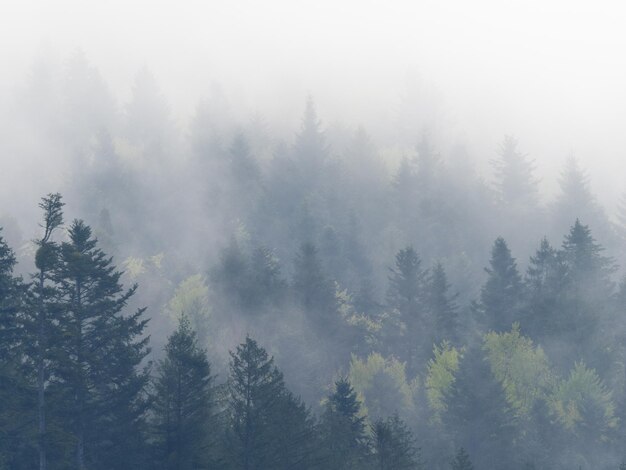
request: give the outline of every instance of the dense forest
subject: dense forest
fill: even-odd
[[[237,117],[218,96],[201,103],[185,129],[176,122],[155,78],[145,69],[138,74],[127,103],[119,106],[97,69],[79,52],[59,68],[39,63],[14,95],[12,157],[40,152],[45,172],[62,160],[62,178],[51,188],[46,178],[21,187],[20,206],[0,208],[0,469],[280,469],[439,470],[617,469],[626,467],[626,283],[621,266],[626,259],[626,198],[613,217],[597,201],[585,170],[574,157],[565,158],[555,199],[543,196],[533,160],[513,136],[493,136],[499,147],[485,173],[461,142],[450,142],[418,123],[407,146],[378,145],[365,128],[324,123],[311,96],[302,98],[302,118],[286,136],[258,115]]]

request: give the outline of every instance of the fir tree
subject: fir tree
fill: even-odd
[[[373,436],[374,466],[375,470],[419,470],[423,468],[420,455],[420,451],[416,445],[414,436],[397,414],[384,420],[380,419],[374,423],[372,431]]]
[[[47,403],[47,390],[59,339],[58,322],[58,310],[55,305],[58,300],[58,284],[55,278],[59,263],[59,246],[53,239],[54,232],[63,224],[63,204],[61,195],[57,193],[44,197],[39,205],[43,212],[43,222],[41,226],[45,232],[36,242],[37,249],[35,257],[36,272],[31,276],[33,281],[31,285],[29,306],[24,324],[27,361],[36,375],[35,379],[37,395],[37,417],[38,426],[37,437],[39,461],[39,469],[44,470],[48,469],[47,458],[48,435],[47,430],[47,416],[49,407]]]
[[[318,317],[315,322],[316,326],[320,326],[328,327],[327,320],[334,321],[334,315],[336,312],[335,289],[331,280],[327,278],[322,269],[315,246],[310,243],[303,243],[294,263],[295,270],[292,285],[297,300],[307,312]]]
[[[527,159],[527,156],[521,153],[518,149],[518,140],[511,136],[505,136],[500,148],[497,159],[492,162],[497,178],[496,187],[502,202],[509,207],[517,210],[526,209],[536,203],[537,193],[537,183],[533,175],[533,163]]]
[[[142,338],[147,321],[142,318],[144,308],[130,315],[123,315],[123,309],[136,291],[136,285],[125,291],[120,283],[121,272],[117,271],[112,262],[98,247],[89,227],[79,220],[75,220],[69,230],[69,241],[61,244],[59,262],[55,276],[60,285],[60,300],[58,307],[60,311],[59,328],[63,339],[59,344],[58,390],[63,399],[62,406],[67,428],[75,440],[75,468],[133,468],[142,463],[141,447],[142,418],[146,407],[144,396],[149,373],[137,370],[148,352],[146,346],[148,338]]]
[[[154,426],[157,435],[158,461],[162,463],[163,468],[177,470],[210,468],[214,457],[211,453],[211,447],[216,439],[213,434],[217,431],[214,418],[215,394],[214,380],[205,351],[199,348],[195,333],[191,328],[189,320],[184,314],[180,318],[177,330],[169,337],[165,349],[166,357],[158,363],[155,385],[154,408],[155,419]]]
[[[518,320],[522,304],[523,284],[514,259],[504,239],[500,237],[495,241],[491,251],[490,268],[484,268],[489,277],[481,290],[480,300],[477,306],[479,311],[482,315],[486,328],[498,331],[509,330],[513,322]]]
[[[361,415],[361,405],[357,398],[356,393],[347,379],[340,379],[335,384],[335,390],[328,398],[323,417],[322,428],[322,445],[325,451],[325,468],[331,470],[355,470],[363,468],[369,452],[365,424],[365,417]]]
[[[232,466],[246,470],[256,470],[292,468],[308,468],[313,459],[310,449],[312,430],[312,423],[307,409],[285,389],[282,374],[264,349],[260,348],[255,341],[248,337],[231,355],[230,374],[228,385],[228,401],[229,429],[227,437],[227,456]]]
[[[425,298],[426,308],[431,318],[434,328],[434,343],[438,344],[445,340],[455,343],[457,340],[458,316],[458,307],[455,301],[459,294],[449,294],[450,286],[447,280],[447,276],[442,263],[437,263],[430,272],[426,282],[425,293]]]

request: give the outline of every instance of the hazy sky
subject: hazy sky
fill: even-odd
[[[128,96],[136,70],[144,64],[152,70],[181,122],[188,118],[199,98],[210,94],[214,83],[218,82],[236,109],[261,112],[270,121],[297,122],[307,92],[315,97],[321,117],[328,123],[341,120],[349,125],[364,124],[375,134],[390,132],[408,84],[418,78],[438,106],[448,135],[463,135],[473,152],[486,161],[493,157],[499,141],[506,132],[518,136],[525,151],[535,158],[547,188],[571,150],[590,169],[595,189],[609,206],[613,197],[625,190],[626,116],[626,5],[618,1],[405,1],[216,1],[124,1],[58,0],[54,1],[10,0],[2,4],[0,24],[1,93],[5,98],[36,57],[64,58],[79,47],[99,70],[122,102]]]

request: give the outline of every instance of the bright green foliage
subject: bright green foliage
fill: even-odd
[[[544,398],[552,385],[553,379],[547,359],[541,347],[535,347],[532,340],[520,334],[519,324],[515,322],[510,332],[497,333],[491,332],[485,335],[484,345],[493,375],[502,385],[508,402],[518,417],[527,417],[536,400]]]
[[[180,317],[178,328],[168,339],[165,358],[158,363],[156,380],[154,386],[154,429],[157,436],[157,464],[160,468],[176,470],[212,468],[213,461],[212,448],[217,440],[218,429],[216,429],[215,410],[216,393],[209,363],[203,350],[198,347],[195,333],[191,328],[189,319],[184,315]]]
[[[376,470],[420,470],[424,468],[421,460],[420,451],[416,444],[414,436],[397,414],[395,414],[385,420],[381,419],[377,420],[372,427],[373,459],[374,460],[373,467]]]
[[[586,367],[584,363],[580,362],[575,364],[568,378],[557,384],[553,394],[549,399],[550,406],[557,419],[565,429],[584,439],[599,440],[606,439],[609,433],[617,426],[618,422],[615,416],[615,408],[611,393],[607,388],[594,370]]]
[[[425,384],[428,402],[430,408],[433,414],[433,420],[436,424],[441,422],[441,414],[446,411],[447,407],[445,399],[453,384],[459,367],[460,352],[455,348],[451,346],[449,342],[445,341],[440,345],[435,345],[433,351],[433,356],[428,363]]]
[[[353,355],[350,364],[349,379],[363,404],[364,411],[374,418],[381,418],[397,412],[404,415],[412,413],[415,407],[414,400],[417,390],[417,381],[409,383],[406,378],[405,365],[393,357],[384,358],[378,353],[372,353],[364,361]]]

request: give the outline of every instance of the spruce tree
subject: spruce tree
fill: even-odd
[[[148,379],[148,370],[138,370],[147,353],[147,338],[142,335],[148,320],[142,319],[144,308],[127,316],[122,311],[137,289],[136,285],[125,291],[120,283],[121,272],[117,271],[110,258],[99,249],[89,226],[76,219],[68,230],[69,240],[60,246],[60,262],[54,275],[59,285],[59,328],[63,339],[59,343],[58,389],[63,401],[62,406],[66,429],[73,437],[75,444],[75,468],[135,468],[143,463],[142,446],[143,417],[146,405],[144,398]]]
[[[34,380],[37,397],[37,441],[40,470],[48,469],[47,457],[48,443],[47,418],[49,408],[47,401],[47,394],[51,372],[56,359],[59,337],[58,322],[59,313],[56,307],[59,293],[56,275],[59,265],[59,246],[53,239],[54,232],[63,224],[63,204],[61,195],[57,193],[45,196],[39,205],[43,212],[43,221],[40,226],[44,231],[43,235],[35,241],[37,248],[35,258],[36,272],[31,275],[32,283],[29,292],[29,303],[24,320],[25,350],[27,363],[35,374]]]
[[[157,462],[164,468],[169,470],[204,469],[212,468],[215,457],[211,452],[216,440],[215,411],[216,392],[210,366],[205,351],[199,348],[195,332],[191,328],[189,320],[184,314],[180,319],[176,331],[169,336],[165,349],[166,355],[157,365],[157,376],[154,386],[154,427],[157,438]]]
[[[489,364],[480,346],[471,346],[459,363],[459,368],[450,391],[446,395],[447,409],[442,418],[448,430],[455,437],[454,441],[469,451],[475,458],[479,468],[489,468],[495,470],[506,470],[511,468],[510,456],[514,454],[514,446],[517,436],[517,429],[515,425],[515,417],[507,401],[502,385],[494,378]]]
[[[238,345],[235,353],[231,352],[230,375],[228,382],[228,404],[227,459],[232,467],[247,470],[262,470],[296,468],[308,469],[315,460],[311,450],[313,428],[309,410],[285,388],[282,374],[274,364],[274,359],[252,339],[247,337],[244,343]]]
[[[533,175],[533,163],[527,159],[527,156],[521,153],[518,149],[518,140],[511,136],[505,136],[498,153],[498,158],[492,162],[497,177],[496,186],[501,201],[510,208],[514,210],[525,210],[537,203],[537,182]]]
[[[0,404],[0,468],[11,468],[18,469],[35,467],[36,465],[31,456],[36,455],[36,450],[32,448],[29,438],[30,430],[30,418],[28,410],[34,408],[29,391],[27,376],[24,372],[23,365],[24,358],[23,353],[24,343],[23,330],[21,324],[23,318],[26,287],[20,277],[15,276],[13,272],[16,262],[14,253],[2,237],[0,227]]]
[[[421,470],[423,466],[420,455],[420,449],[417,447],[414,436],[397,414],[384,420],[380,419],[374,423],[372,430],[374,469],[379,470]]]
[[[303,243],[293,265],[295,269],[292,284],[296,299],[313,320],[314,326],[328,328],[328,322],[336,322],[336,304],[334,283],[324,274],[315,246],[311,243]]]
[[[361,405],[357,398],[356,393],[347,379],[343,378],[335,382],[335,390],[328,398],[322,420],[322,446],[325,452],[324,461],[324,468],[331,470],[356,470],[364,467],[369,451],[366,433],[365,417],[361,415]]]
[[[450,284],[448,284],[447,277],[444,267],[441,263],[437,263],[429,273],[425,289],[425,303],[433,328],[433,343],[438,344],[445,340],[456,343],[457,339],[458,317],[458,307],[455,301],[459,294],[450,294]]]
[[[482,317],[482,321],[487,329],[492,329],[496,331],[504,331],[511,328],[512,323],[519,320],[522,306],[523,286],[521,277],[517,269],[516,262],[503,238],[499,237],[495,241],[491,252],[490,267],[485,269],[488,275],[487,281],[482,288],[478,305],[476,306]]]

